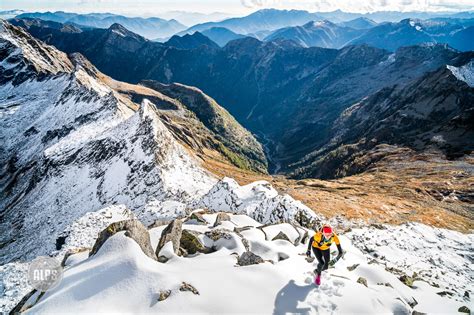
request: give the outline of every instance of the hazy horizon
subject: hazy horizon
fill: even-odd
[[[311,12],[327,12],[339,10],[346,12],[359,13],[368,13],[385,11],[412,12],[449,12],[474,11],[474,5],[471,0],[448,1],[444,0],[399,0],[393,1],[377,0],[363,1],[356,3],[346,0],[333,3],[328,0],[313,1],[305,0],[294,1],[290,0],[229,0],[224,2],[217,0],[204,0],[199,2],[187,0],[174,1],[162,0],[155,1],[149,0],[76,0],[72,1],[64,0],[51,0],[39,2],[32,0],[17,0],[13,1],[7,0],[0,3],[0,11],[15,10],[22,10],[30,12],[63,11],[77,13],[111,13],[129,16],[140,16],[144,17],[161,15],[173,13],[202,14],[211,15],[240,16],[250,14],[261,9],[286,9],[305,10]]]

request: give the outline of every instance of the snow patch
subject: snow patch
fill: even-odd
[[[447,67],[453,74],[457,79],[466,82],[470,87],[474,87],[474,60],[471,60],[470,62],[460,67],[456,67],[449,65],[447,65]]]

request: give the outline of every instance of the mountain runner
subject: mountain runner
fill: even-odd
[[[329,225],[323,225],[321,229],[312,236],[309,241],[308,248],[306,255],[311,258],[311,247],[314,254],[318,261],[317,269],[315,269],[316,276],[315,279],[315,284],[320,286],[321,280],[321,272],[328,269],[330,265],[334,265],[342,256],[343,252],[339,239],[337,235]],[[338,251],[337,257],[330,261],[330,247],[333,242],[337,245]]]

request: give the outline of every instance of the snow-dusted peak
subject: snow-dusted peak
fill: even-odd
[[[474,60],[471,60],[470,62],[462,66],[458,67],[447,65],[447,67],[453,74],[458,80],[466,82],[470,87],[474,87]]]
[[[26,70],[26,67],[30,65],[33,66],[36,72],[42,72],[54,74],[61,72],[72,72],[73,66],[66,54],[55,49],[54,47],[46,45],[29,35],[26,31],[19,27],[14,26],[3,20],[0,20],[0,48],[6,52],[6,57],[1,60],[0,69],[10,69],[14,68],[17,75],[20,70]]]

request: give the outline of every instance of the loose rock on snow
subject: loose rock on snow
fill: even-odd
[[[244,266],[258,264],[263,263],[264,261],[261,257],[249,251],[247,251],[243,253],[242,254],[238,259],[238,265],[240,266]]]

